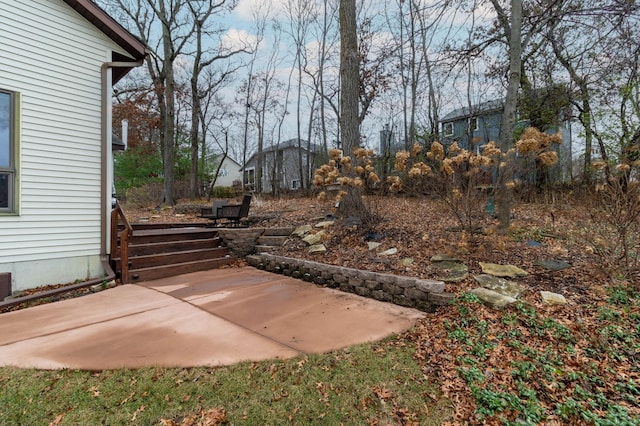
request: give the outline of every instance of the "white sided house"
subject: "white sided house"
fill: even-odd
[[[112,180],[111,119],[112,85],[134,67],[141,65],[146,53],[145,46],[90,0],[0,0],[0,278],[10,282],[12,292],[49,284],[58,284],[105,277],[110,270],[107,263]]]
[[[241,165],[230,157],[225,156],[220,166],[218,174],[215,183],[214,187],[230,187],[237,183],[237,184],[242,185],[242,178]]]

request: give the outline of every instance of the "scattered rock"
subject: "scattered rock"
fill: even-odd
[[[324,221],[320,222],[315,225],[316,228],[327,228],[335,223],[335,221],[327,220],[329,221]]]
[[[406,258],[404,258],[400,260],[400,264],[403,266],[409,266],[413,264],[414,262],[414,258],[410,257]]]
[[[116,281],[114,280],[110,280],[112,281],[96,284],[90,287],[90,290],[95,293],[106,289],[112,288],[116,286]]]
[[[458,258],[444,254],[437,254],[433,256],[430,258],[431,262],[461,262]]]
[[[543,245],[543,244],[537,241],[533,240],[528,240],[526,244],[530,247],[542,247]]]
[[[375,250],[377,248],[383,244],[377,242],[373,242],[369,241],[367,244],[369,251]]]
[[[568,302],[564,296],[556,293],[545,291],[540,291],[543,303],[548,304],[560,305],[564,305],[568,303]]]
[[[500,277],[504,277],[515,278],[521,276],[525,276],[529,273],[515,266],[511,265],[502,265],[490,263],[478,262],[482,269],[482,272],[488,274]]]
[[[307,234],[313,229],[311,225],[300,225],[302,226],[298,226],[293,232],[292,235],[302,238],[303,237]]]
[[[389,256],[389,255],[393,255],[397,254],[398,251],[397,248],[393,248],[389,249],[380,253],[380,255]]]
[[[185,217],[185,214],[176,214],[173,216],[178,217]]]
[[[327,248],[323,245],[325,244],[316,244],[309,247],[309,253],[323,253],[327,251]]]
[[[312,246],[321,243],[324,233],[325,232],[321,231],[315,234],[310,234],[304,237],[302,240],[310,246]]]
[[[469,291],[478,297],[482,302],[491,307],[495,309],[501,309],[508,305],[513,303],[517,301],[515,298],[501,294],[495,291],[483,287],[479,287]]]
[[[455,262],[447,261],[439,261],[441,262],[436,262],[431,265],[431,269],[436,269],[439,273],[443,273],[445,275],[437,277],[437,279],[442,281],[449,282],[459,282],[464,280],[468,275],[468,267],[464,264]]]
[[[524,292],[524,288],[518,284],[512,281],[486,274],[483,274],[472,277],[485,288],[495,291],[501,294],[515,298],[517,298]]]
[[[555,259],[551,259],[547,260],[541,259],[533,263],[544,268],[550,271],[555,271],[553,272],[564,270],[572,267],[572,265],[566,262],[559,260]]]

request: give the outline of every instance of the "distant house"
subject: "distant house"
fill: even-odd
[[[318,167],[322,151],[319,145],[311,144],[311,149],[307,151],[307,140],[290,139],[279,144],[271,146],[263,150],[262,188],[262,192],[272,192],[274,187],[279,190],[296,190],[307,184],[312,172]],[[244,184],[255,189],[256,181],[257,155],[253,154],[247,161],[243,169],[244,179]],[[309,160],[309,170],[306,169],[307,160]],[[301,174],[300,159],[302,160],[302,172]]]
[[[503,112],[503,99],[484,102],[470,107],[459,108],[447,114],[440,119],[441,127],[441,142],[448,146],[456,141],[461,148],[476,152],[480,152],[489,141],[498,141],[500,136],[501,124]],[[560,179],[567,179],[570,175],[569,170],[571,159],[572,138],[570,122],[563,120],[567,113],[566,108],[562,108],[557,111],[558,125],[547,130],[548,133],[561,132],[563,143],[555,148],[559,155],[560,160],[557,166],[553,168],[553,175]],[[529,119],[523,118],[516,122],[515,127],[516,131],[524,129],[530,125]]]
[[[133,68],[141,65],[146,53],[145,46],[90,0],[0,0],[0,275],[10,276],[11,291],[105,276],[109,268],[107,263],[112,186],[113,180],[111,115],[112,85]]]
[[[241,165],[230,157],[226,156],[222,162],[222,164],[219,169],[217,178],[216,178],[214,187],[228,187],[233,186],[236,182],[241,185],[242,179],[242,169]]]
[[[464,149],[476,151],[490,141],[497,141],[499,137],[503,108],[503,100],[493,100],[469,107],[460,108],[450,112],[441,118],[441,140],[445,145],[449,145],[457,140],[459,146]]]

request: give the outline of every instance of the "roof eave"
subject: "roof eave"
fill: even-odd
[[[62,0],[68,5],[75,10],[110,38],[132,56],[133,61],[139,61],[145,58],[148,53],[146,46],[142,42],[123,27],[109,15],[91,0]]]

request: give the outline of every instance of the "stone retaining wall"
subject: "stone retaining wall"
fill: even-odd
[[[332,265],[306,260],[297,259],[265,253],[249,256],[247,260],[250,265],[271,272],[278,273],[318,284],[382,301],[419,309],[425,311],[431,311],[438,305],[448,305],[453,299],[455,295],[444,292],[444,283],[440,281],[418,279],[418,278],[379,273]]]
[[[241,258],[254,253],[257,242],[260,237],[265,232],[265,228],[223,228],[218,230],[218,234],[222,239],[227,248],[228,247],[232,254],[239,258]]]

